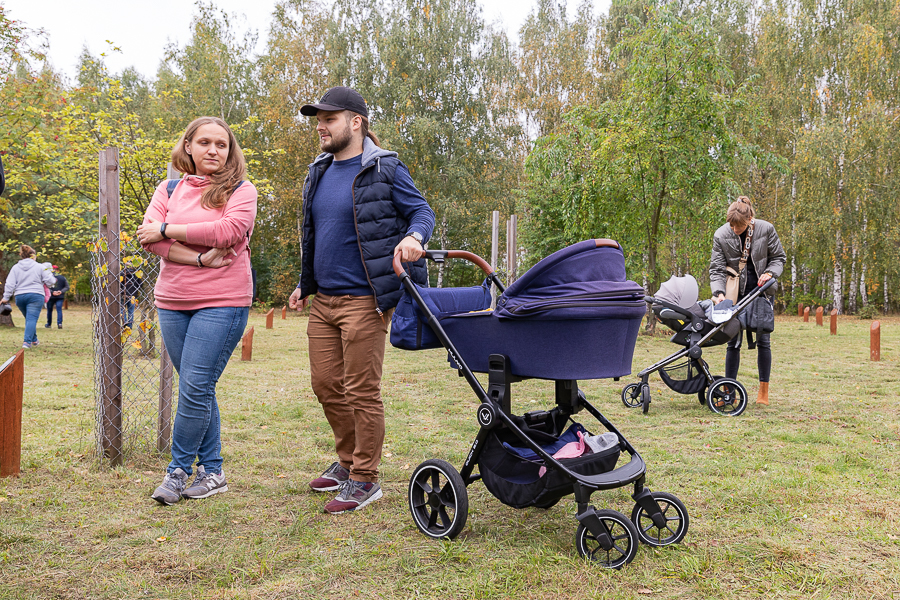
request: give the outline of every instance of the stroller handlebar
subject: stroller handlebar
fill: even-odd
[[[483,258],[471,252],[459,250],[425,250],[425,257],[437,263],[443,262],[448,258],[459,258],[467,260],[473,263],[481,269],[488,275],[494,274],[494,269]],[[402,265],[399,254],[395,254],[393,260],[393,271],[402,279],[405,272]]]

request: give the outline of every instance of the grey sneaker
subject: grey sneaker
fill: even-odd
[[[23,342],[22,348],[25,349],[29,349],[33,346],[29,343],[25,342]]]
[[[227,482],[223,471],[217,474],[206,472],[203,465],[197,466],[197,475],[192,484],[182,492],[182,496],[186,499],[202,499],[218,493],[222,493],[228,491]]]
[[[338,490],[344,482],[348,481],[350,473],[348,469],[342,466],[338,462],[334,462],[330,467],[323,472],[321,476],[310,482],[309,485],[314,491],[323,492]]]
[[[177,468],[172,472],[166,474],[162,483],[154,492],[150,497],[163,505],[171,505],[180,501],[188,478],[187,474],[181,468]]]
[[[345,512],[358,510],[370,503],[379,499],[383,496],[379,483],[366,483],[349,480],[341,485],[340,492],[337,497],[328,503],[325,507],[325,512],[332,514],[339,514]]]

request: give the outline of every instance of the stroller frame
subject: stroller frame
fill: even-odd
[[[636,556],[638,540],[653,546],[663,546],[680,542],[687,533],[689,518],[683,503],[671,493],[651,491],[645,484],[646,465],[640,455],[620,431],[589,402],[574,380],[554,380],[556,407],[549,411],[531,411],[524,416],[553,420],[559,432],[573,415],[585,409],[608,431],[617,435],[620,448],[629,454],[630,460],[620,467],[595,475],[584,475],[575,472],[547,452],[515,423],[511,409],[511,384],[532,378],[516,376],[511,373],[508,358],[500,353],[489,356],[488,385],[486,390],[466,363],[402,266],[398,254],[394,259],[393,266],[404,287],[426,318],[428,324],[480,401],[476,416],[480,427],[460,471],[445,461],[437,459],[425,460],[411,475],[408,495],[412,516],[419,530],[427,536],[439,539],[454,539],[466,524],[468,508],[467,486],[483,478],[475,469],[492,429],[502,426],[541,458],[548,471],[555,471],[571,482],[577,506],[576,548],[580,555],[607,567],[619,569]],[[634,506],[631,519],[618,511],[594,508],[590,503],[590,495],[595,491],[619,488],[633,483]],[[473,253],[455,250],[427,250],[424,256],[439,264],[450,258],[466,259],[481,268],[502,293],[506,288],[487,262]],[[620,247],[616,241],[596,240],[597,246]],[[534,505],[548,509],[559,500]]]
[[[640,382],[627,385],[622,391],[622,400],[626,407],[634,408],[641,407],[644,414],[648,412],[651,401],[649,376],[686,357],[705,377],[706,383],[698,393],[698,398],[701,404],[706,404],[712,412],[725,416],[738,416],[744,412],[748,399],[746,388],[735,379],[711,375],[707,362],[702,357],[704,347],[713,345],[713,338],[727,326],[730,320],[719,324],[705,332],[705,321],[696,314],[671,302],[649,296],[644,299],[650,305],[656,304],[663,307],[658,316],[662,319],[673,319],[690,321],[683,329],[675,333],[669,341],[684,346],[681,350],[642,370],[638,375]],[[776,279],[770,279],[754,290],[735,305],[731,319],[737,319],[744,310],[758,297],[776,283]],[[737,335],[743,335],[742,327]]]

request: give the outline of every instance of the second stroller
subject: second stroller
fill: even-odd
[[[645,297],[655,318],[675,332],[669,341],[683,348],[637,374],[641,381],[624,386],[620,396],[626,407],[634,408],[641,407],[647,414],[651,400],[649,376],[656,371],[667,387],[680,394],[697,395],[700,403],[705,404],[714,413],[725,416],[738,416],[746,410],[748,396],[745,387],[735,379],[712,375],[706,362],[702,357],[704,348],[725,344],[735,336],[743,334],[740,316],[754,300],[776,283],[771,279],[734,305],[728,300],[721,302],[712,319],[698,301],[699,287],[694,277],[687,275],[683,277],[673,277],[661,285],[655,297]]]

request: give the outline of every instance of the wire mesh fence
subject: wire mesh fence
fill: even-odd
[[[95,242],[91,265],[92,279],[92,309],[94,368],[94,389],[96,402],[94,434],[98,456],[117,464],[132,452],[166,451],[169,447],[171,432],[171,417],[174,406],[174,374],[159,330],[153,290],[159,271],[159,257],[144,251],[136,241],[123,235],[120,239],[118,256],[113,257],[108,240],[99,237]]]
[[[100,153],[100,227],[91,252],[92,309],[95,415],[93,433],[99,460],[108,459],[111,465],[118,465],[135,452],[168,452],[171,440],[171,418],[177,396],[174,371],[160,332],[153,292],[160,268],[160,258],[143,250],[136,239],[121,231],[119,221],[118,153],[113,147]]]

